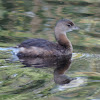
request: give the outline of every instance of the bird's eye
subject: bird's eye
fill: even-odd
[[[69,24],[66,25],[69,27],[71,27],[71,25]]]

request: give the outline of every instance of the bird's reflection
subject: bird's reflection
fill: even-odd
[[[41,68],[45,67],[50,68],[54,68],[54,74],[53,72],[54,76],[54,80],[56,84],[60,84],[60,85],[69,83],[72,79],[73,81],[73,79],[65,75],[64,72],[67,71],[70,66],[71,62],[71,59],[72,55],[68,55],[67,57],[62,57],[58,58],[60,57],[55,57],[41,58],[37,58],[23,57],[19,58],[21,62],[21,63],[25,65],[25,67],[30,67],[34,66],[36,68]]]

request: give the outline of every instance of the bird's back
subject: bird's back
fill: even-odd
[[[43,48],[48,50],[57,49],[58,47],[57,48],[58,44],[56,43],[54,43],[50,41],[44,39],[40,39],[37,38],[33,39],[29,39],[21,43],[19,46],[20,47],[28,48],[33,47]]]

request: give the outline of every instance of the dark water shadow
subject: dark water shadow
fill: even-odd
[[[55,83],[61,85],[71,83],[69,82],[73,80],[74,79],[67,76],[64,74],[66,70],[67,71],[69,68],[71,63],[71,59],[72,55],[68,55],[67,57],[48,57],[44,58],[36,57],[38,58],[23,57],[19,58],[21,63],[25,65],[24,67],[28,67],[43,68],[50,68],[54,69],[54,73],[53,74]]]

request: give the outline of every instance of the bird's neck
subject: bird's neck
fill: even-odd
[[[66,35],[67,34],[63,32],[63,33],[55,31],[55,36],[57,41],[60,45],[64,47],[72,53],[73,50],[72,45],[70,41]]]

